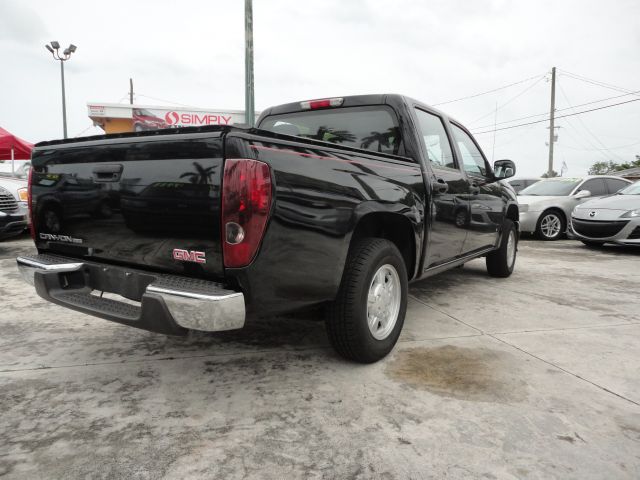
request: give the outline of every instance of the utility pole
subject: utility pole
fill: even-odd
[[[129,94],[130,104],[133,105],[133,81],[131,77],[130,80],[130,89]]]
[[[549,149],[548,170],[547,174],[550,178],[553,174],[553,152],[555,133],[554,121],[555,109],[555,87],[556,71],[556,67],[552,67],[551,94],[550,119],[549,136]]]
[[[252,6],[252,0],[245,0],[245,123],[251,127],[254,126],[255,119],[254,96],[254,80],[253,57],[253,29]]]

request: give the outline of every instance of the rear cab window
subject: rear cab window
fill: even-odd
[[[369,150],[382,153],[400,155],[402,142],[400,130],[396,114],[390,107],[382,105],[373,106],[345,107],[295,112],[268,116],[263,119],[258,127],[271,132],[324,141],[341,145]]]

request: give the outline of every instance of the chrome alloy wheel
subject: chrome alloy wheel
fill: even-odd
[[[561,232],[562,223],[560,218],[554,213],[550,213],[545,215],[541,221],[540,228],[543,235],[547,238],[553,238],[559,235]]]
[[[367,318],[369,329],[373,337],[377,340],[385,340],[393,330],[397,321],[400,308],[401,298],[401,285],[399,276],[394,266],[386,264],[379,268],[374,275],[370,285],[367,300]]]
[[[514,230],[511,230],[507,242],[506,251],[507,263],[510,269],[512,268],[515,262],[516,256],[516,235]]]

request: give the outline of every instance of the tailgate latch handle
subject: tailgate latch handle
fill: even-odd
[[[97,166],[92,170],[93,176],[93,180],[96,182],[114,182],[119,181],[123,169],[123,165],[119,164],[109,164],[105,165],[101,165]]]

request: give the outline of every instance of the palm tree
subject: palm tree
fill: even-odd
[[[215,171],[216,166],[205,168],[198,162],[192,162],[197,172],[189,172],[181,174],[179,178],[188,178],[190,182],[194,184],[203,185],[211,183],[211,178]]]

